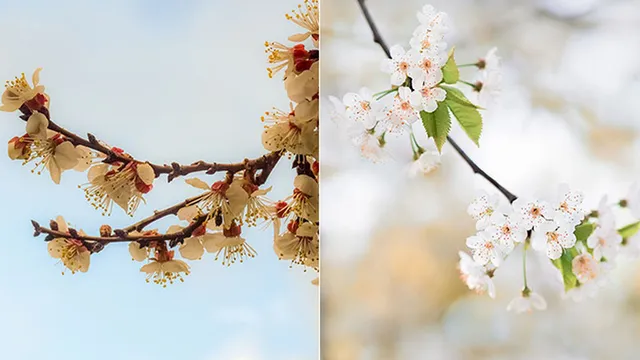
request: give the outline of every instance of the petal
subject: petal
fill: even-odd
[[[46,132],[49,122],[45,115],[39,112],[35,111],[28,119],[26,126],[26,132],[30,135],[35,138],[46,138]]]
[[[68,231],[68,226],[66,221],[62,216],[58,216],[56,219],[56,222],[58,226],[58,230],[61,232],[67,233]]]
[[[204,247],[207,252],[212,253],[217,252],[222,249],[225,240],[225,236],[221,233],[216,233],[218,234],[213,234],[205,239],[206,241],[202,243]]]
[[[189,268],[188,264],[183,261],[179,260],[172,260],[163,263],[162,266],[163,271],[167,272],[178,273],[187,273],[189,272]]]
[[[547,304],[544,298],[540,295],[532,291],[529,295],[533,307],[539,310],[544,310],[547,308]]]
[[[183,221],[190,221],[196,217],[200,212],[197,206],[193,205],[191,206],[185,207],[178,210],[177,215],[178,218]]]
[[[136,167],[136,172],[139,178],[147,185],[151,185],[153,182],[156,176],[155,177],[155,172],[151,166],[147,163],[139,163]]]
[[[302,193],[307,195],[311,197],[317,197],[319,190],[318,184],[315,179],[307,175],[299,175],[294,178],[294,187],[301,191]]]
[[[59,184],[61,179],[61,175],[62,171],[56,162],[55,157],[46,162],[46,167],[48,170],[50,174],[52,180],[55,184]]]
[[[204,248],[202,243],[199,237],[191,237],[185,239],[183,244],[179,246],[179,251],[182,257],[186,259],[193,260],[197,260],[201,258],[204,253]]]
[[[63,249],[66,245],[67,243],[66,239],[62,238],[56,238],[49,242],[48,241],[47,247],[49,255],[54,258],[59,259],[61,258]]]
[[[190,185],[197,188],[204,190],[210,190],[210,186],[208,184],[201,180],[197,178],[192,178],[190,179],[186,179],[185,182]]]
[[[153,261],[141,267],[140,271],[148,274],[152,274],[157,272],[162,268],[162,264],[156,261]]]
[[[394,59],[396,59],[405,55],[405,51],[403,47],[400,45],[398,44],[391,46],[390,51],[391,57]]]
[[[39,83],[40,79],[40,73],[42,69],[43,68],[36,68],[32,76],[32,83],[35,88]]]
[[[183,227],[178,225],[172,225],[167,229],[166,233],[169,234],[171,234],[179,232],[183,230]]]
[[[555,260],[561,257],[563,252],[562,248],[559,243],[554,241],[551,241],[547,243],[547,255],[550,259]]]
[[[466,246],[472,249],[475,249],[481,246],[487,241],[482,237],[478,235],[473,235],[475,236],[471,236],[466,239]]]
[[[94,183],[94,181],[100,177],[104,177],[104,176],[107,172],[109,168],[108,164],[101,163],[90,168],[87,176],[90,183]]]
[[[148,258],[148,248],[145,247],[141,248],[139,243],[135,242],[130,242],[128,248],[129,248],[129,252],[134,261],[142,262]]]
[[[66,170],[74,168],[78,163],[80,158],[80,154],[76,150],[74,145],[70,141],[66,141],[56,146],[55,151],[54,159],[57,164],[61,170]]]

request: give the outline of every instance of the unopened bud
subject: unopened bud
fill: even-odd
[[[112,233],[112,229],[110,225],[105,224],[100,227],[100,236],[103,237],[110,237]]]

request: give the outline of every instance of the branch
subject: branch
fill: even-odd
[[[457,144],[449,135],[447,139],[456,151],[465,161],[471,168],[474,173],[478,174],[487,180],[503,194],[511,204],[518,197],[509,191],[489,175],[476,164]],[[374,43],[380,44],[379,45],[385,53],[388,58],[392,58],[388,46],[382,37],[365,3],[365,0],[357,0],[358,3],[369,26],[373,34]]]
[[[246,159],[242,162],[238,163],[210,163],[203,161],[198,161],[188,165],[184,165],[174,162],[169,165],[166,164],[162,165],[147,162],[153,169],[157,177],[163,174],[167,174],[167,181],[170,182],[177,177],[183,176],[197,172],[205,172],[210,175],[222,171],[234,173],[244,170],[261,170],[265,176],[258,179],[263,182],[257,185],[264,183],[270,172],[281,156],[281,152],[273,152],[252,160]],[[52,121],[48,109],[43,107],[40,112],[46,116],[49,121],[48,129],[61,134],[76,146],[80,145],[96,151],[105,155],[104,163],[112,163],[117,162],[126,164],[132,161],[142,162],[126,155],[115,152],[101,143],[94,135],[88,133],[86,139],[61,127]],[[19,109],[23,114],[20,118],[27,121],[32,112],[25,104]],[[264,170],[271,167],[265,174]]]
[[[147,226],[156,221],[167,216],[177,214],[180,209],[190,206],[196,203],[207,195],[207,193],[205,193],[195,197],[189,198],[179,203],[169,207],[162,210],[156,210],[153,215],[141,220],[138,222],[120,230],[115,230],[116,235],[121,231],[126,234],[131,232],[136,231],[140,232]]]

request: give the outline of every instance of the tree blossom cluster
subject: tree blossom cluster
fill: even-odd
[[[20,118],[26,122],[25,133],[8,141],[9,159],[35,164],[32,173],[48,171],[54,183],[60,184],[62,172],[71,169],[87,173],[87,183],[79,185],[90,204],[104,215],[112,214],[114,204],[132,217],[153,188],[153,180],[166,173],[169,179],[202,171],[209,175],[226,170],[225,179],[209,183],[193,176],[185,181],[200,194],[162,210],[128,227],[115,230],[106,224],[101,227],[99,236],[91,236],[71,226],[60,216],[51,221],[48,228],[33,221],[35,235],[46,234],[49,254],[60,261],[71,273],[88,271],[92,256],[111,243],[128,242],[130,255],[135,261],[144,262],[140,270],[147,275],[147,280],[163,286],[182,280],[191,270],[186,260],[200,260],[205,252],[214,254],[214,259],[227,266],[256,256],[256,252],[241,234],[244,226],[272,225],[274,229],[274,251],[278,257],[319,271],[318,110],[319,25],[317,0],[307,0],[286,18],[304,30],[289,37],[297,43],[290,47],[277,43],[267,43],[270,76],[283,70],[285,89],[292,103],[289,111],[274,110],[266,113],[262,120],[266,123],[262,138],[263,145],[270,153],[259,158],[234,164],[196,162],[190,165],[160,165],[138,160],[120,148],[110,146],[89,134],[85,139],[53,123],[49,109],[50,96],[40,82],[40,68],[34,72],[30,84],[24,74],[6,83],[0,111],[21,112]],[[273,201],[265,197],[272,189],[261,187],[284,154],[293,159],[293,168],[297,171],[291,195],[279,201]],[[145,229],[152,223],[166,216],[176,216],[178,222],[164,231]],[[302,42],[309,39],[312,44],[310,50]]]
[[[636,219],[640,219],[640,188],[636,185],[632,186],[627,197],[617,203],[610,204],[607,195],[602,198],[597,210],[587,211],[583,208],[583,194],[564,185],[560,185],[552,199],[517,199],[508,205],[500,204],[500,196],[483,193],[468,206],[468,213],[476,222],[477,234],[468,238],[466,243],[472,253],[460,252],[459,267],[462,279],[470,289],[495,297],[496,291],[492,278],[505,259],[518,246],[524,246],[523,268],[524,286],[521,295],[510,302],[508,309],[520,312],[546,308],[546,300],[532,290],[527,283],[526,251],[529,247],[552,262],[558,270],[557,280],[564,285],[565,297],[578,301],[595,295],[600,287],[606,284],[608,275],[621,255],[638,256],[640,221],[618,228],[614,211],[616,207],[628,210]]]
[[[458,84],[471,87],[479,100],[485,101],[498,93],[501,82],[500,61],[495,48],[490,50],[486,57],[473,64],[457,65],[454,59],[454,49],[448,46],[446,38],[451,26],[448,14],[436,11],[432,5],[425,5],[417,15],[419,23],[413,32],[407,49],[399,44],[385,50],[389,58],[381,62],[380,70],[389,75],[390,89],[375,93],[365,87],[358,92],[346,93],[341,99],[329,97],[334,107],[332,116],[345,130],[346,135],[354,145],[358,147],[365,158],[377,162],[386,161],[390,157],[385,148],[389,134],[409,134],[409,140],[413,155],[413,161],[408,169],[410,176],[427,175],[441,164],[440,152],[451,127],[450,112],[454,115],[472,140],[477,144],[482,126],[481,117],[477,110],[481,108],[469,101],[459,89],[449,85]],[[477,81],[473,83],[461,80],[459,67],[472,66],[478,68]],[[421,145],[415,138],[411,126],[420,121],[427,131],[428,139]]]

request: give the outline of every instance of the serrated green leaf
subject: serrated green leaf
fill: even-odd
[[[578,241],[585,242],[595,229],[596,225],[592,223],[585,223],[577,226],[576,227],[574,231],[574,235],[576,236],[576,240]]]
[[[459,100],[460,95],[467,103],[471,103],[461,93],[458,95],[451,91],[445,89],[447,92],[445,102],[458,121],[460,125],[472,141],[479,147],[479,141],[482,131],[482,118],[476,107],[467,105],[466,103]]]
[[[633,236],[640,231],[640,221],[625,226],[618,230],[618,232],[622,237],[624,239],[628,239],[628,238]]]
[[[468,100],[462,91],[455,87],[445,85],[441,85],[439,86],[447,92],[447,97],[450,97],[450,99],[455,101],[461,104],[476,108],[477,109],[484,109]]]
[[[552,260],[552,262],[561,272],[565,289],[565,292],[577,286],[577,279],[572,269],[572,263],[573,259],[578,253],[576,249],[572,248],[564,251],[561,257],[555,260]]]
[[[423,125],[429,137],[433,138],[439,151],[441,152],[443,146],[446,141],[447,136],[451,128],[451,121],[447,105],[443,102],[441,102],[433,113],[429,113],[421,110],[420,115],[422,119]]]
[[[443,81],[448,84],[455,84],[459,79],[459,70],[454,58],[454,51],[455,47],[452,47],[448,55],[447,61],[442,68],[443,77]]]

